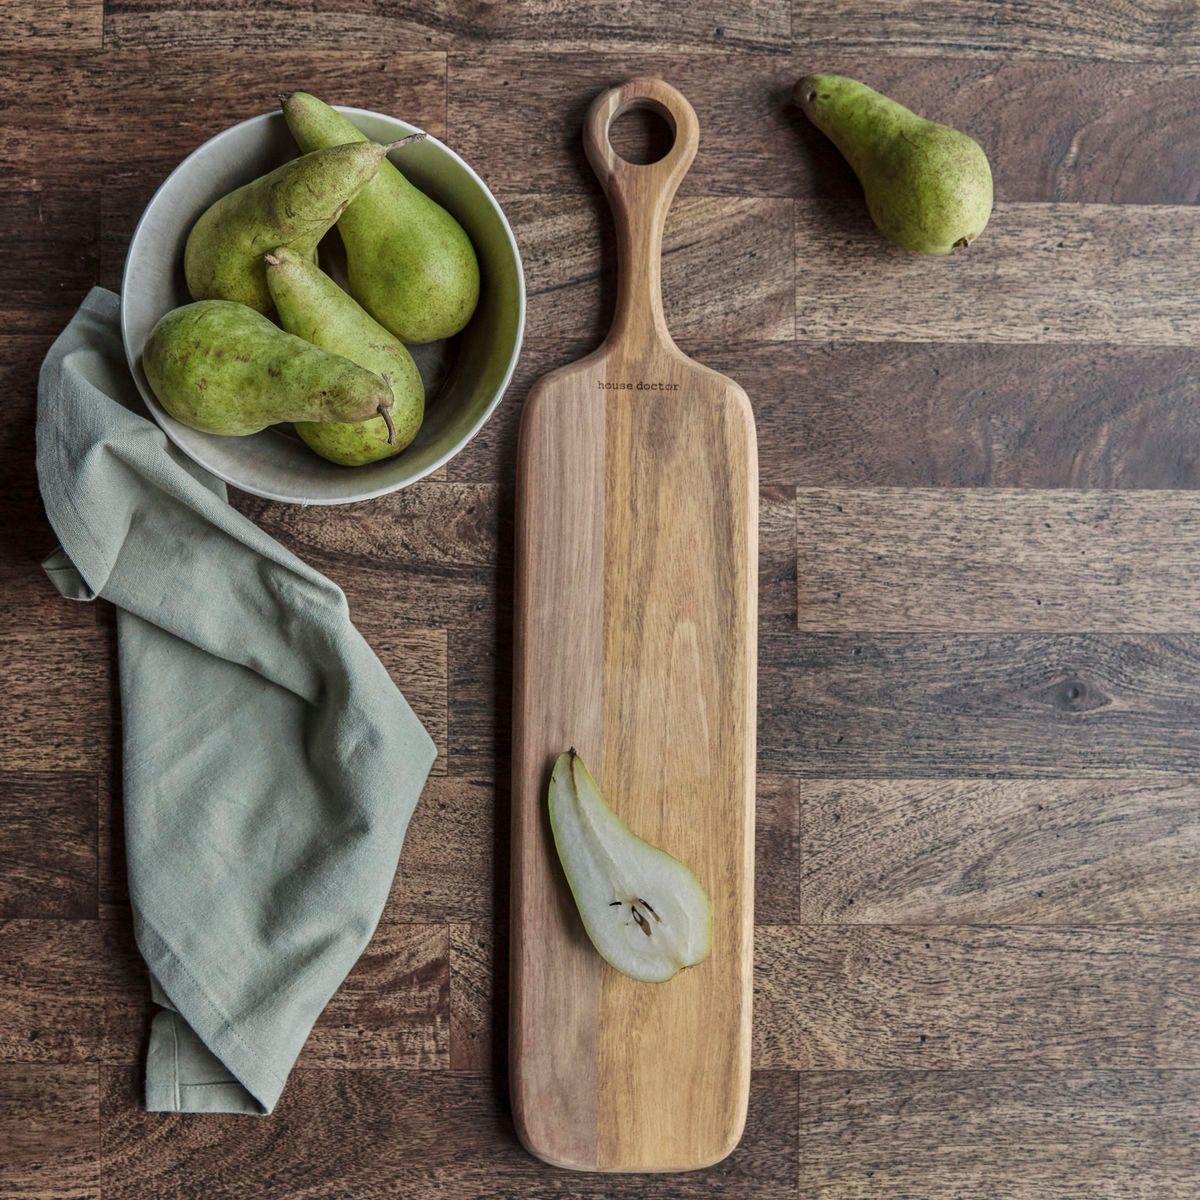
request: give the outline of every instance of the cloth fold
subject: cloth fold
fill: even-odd
[[[150,1110],[270,1113],[312,1025],[371,937],[388,894],[409,820],[435,757],[435,745],[351,621],[343,592],[227,505],[224,486],[180,452],[147,415],[126,366],[120,337],[118,297],[97,287],[46,356],[39,382],[37,465],[42,497],[61,547],[43,565],[61,594],[73,600],[104,598],[116,605],[128,873],[135,931],[158,1004],[147,1059],[146,1102]]]

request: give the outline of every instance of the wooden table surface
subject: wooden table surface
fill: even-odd
[[[901,0],[473,3],[279,0],[9,0],[0,19],[0,397],[0,1195],[5,1198],[764,1197],[977,1200],[1120,1197],[1191,1200],[1200,1190],[1200,395],[1200,10],[1171,0]],[[378,934],[315,1030],[272,1118],[146,1114],[139,1094],[151,1003],[132,937],[122,854],[113,611],[59,600],[37,565],[53,541],[35,487],[32,426],[39,361],[92,283],[115,288],[134,221],[162,177],[197,144],[296,87],[404,117],[443,137],[480,171],[511,217],[524,257],[530,293],[527,347],[506,401],[470,447],[428,482],[350,509],[301,509],[236,495],[236,507],[345,589],[355,619],[440,746]],[[663,74],[693,101],[702,148],[669,219],[664,274],[668,319],[685,351],[742,383],[757,411],[761,465],[761,634],[754,1068],[747,1132],[729,1160],[696,1175],[618,1178],[568,1174],[536,1163],[515,1142],[505,1097],[513,461],[519,406],[532,380],[597,344],[613,302],[613,245],[606,213],[579,144],[580,119],[595,92],[634,73]],[[968,254],[932,261],[891,249],[873,233],[849,170],[788,103],[792,82],[812,69],[852,74],[982,141],[994,165],[998,201],[990,227]]]

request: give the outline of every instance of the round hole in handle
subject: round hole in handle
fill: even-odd
[[[630,100],[617,109],[609,123],[607,133],[609,142],[616,156],[625,163],[636,166],[649,165],[659,162],[669,154],[675,145],[677,131],[674,116],[666,106],[654,99],[637,97]]]

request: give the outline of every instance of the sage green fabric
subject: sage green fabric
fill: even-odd
[[[148,1109],[269,1113],[317,1016],[359,956],[376,927],[394,875],[406,827],[435,756],[434,744],[351,621],[342,591],[227,505],[224,486],[180,453],[146,414],[123,359],[116,295],[96,288],[49,352],[40,374],[36,460],[42,496],[62,549],[44,565],[61,593],[74,600],[106,598],[116,605],[128,874],[136,937],[160,1008],[153,1022],[146,1075]]]

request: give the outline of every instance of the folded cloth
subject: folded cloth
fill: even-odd
[[[61,593],[77,601],[104,597],[116,605],[128,874],[136,938],[161,1010],[153,1020],[147,1064],[146,1103],[150,1110],[270,1113],[312,1025],[368,942],[387,898],[405,831],[435,755],[432,741],[353,624],[342,591],[228,506],[224,486],[185,457],[146,415],[125,363],[118,326],[119,298],[95,288],[46,357],[38,384],[37,463],[41,493],[61,547],[44,566]]]

